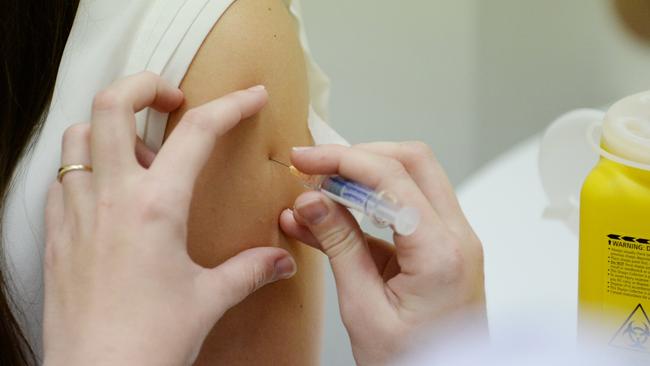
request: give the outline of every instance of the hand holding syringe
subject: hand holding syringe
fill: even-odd
[[[366,186],[337,175],[329,176],[304,174],[294,167],[275,159],[270,160],[288,168],[293,175],[300,179],[305,187],[315,190],[319,190],[332,200],[347,207],[363,213],[369,217],[377,227],[390,227],[398,234],[405,236],[411,235],[415,232],[420,221],[420,216],[416,208],[410,207],[402,207],[394,196],[385,191],[378,193]]]
[[[411,345],[423,325],[440,322],[458,312],[476,311],[472,316],[477,331],[486,329],[483,277],[483,266],[481,245],[464,216],[444,172],[425,144],[379,142],[348,147],[331,145],[294,149],[290,160],[296,169],[308,174],[308,185],[319,190],[305,192],[296,199],[293,209],[287,209],[280,215],[280,227],[287,236],[318,249],[328,256],[335,279],[342,318],[351,340],[355,359],[358,365],[390,364],[393,358]],[[394,225],[395,229],[416,230],[410,235],[393,235],[394,246],[365,234],[347,209],[333,201],[343,196],[345,206],[353,207]],[[376,193],[367,187],[393,193],[399,198],[401,206],[386,198],[386,194]],[[412,217],[411,211],[421,218],[419,225]],[[401,222],[406,222],[411,225],[403,228]]]

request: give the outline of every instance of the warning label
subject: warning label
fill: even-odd
[[[650,245],[645,243],[646,239],[636,239],[636,238],[614,235],[608,236],[607,277],[607,293],[614,295],[619,295],[631,297],[638,299],[650,300]]]
[[[610,342],[610,346],[627,349],[650,353],[650,320],[641,304],[638,304],[619,329]]]

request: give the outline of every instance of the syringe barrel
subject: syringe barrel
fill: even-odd
[[[375,194],[373,190],[365,186],[338,176],[328,176],[320,183],[320,189],[329,197],[335,201],[355,210],[368,214],[366,210],[366,203],[370,200],[372,200]]]
[[[419,213],[414,209],[401,207],[396,200],[386,194],[378,193],[366,186],[339,176],[331,176],[323,179],[320,188],[325,194],[333,200],[345,206],[362,212],[372,219],[376,225],[382,227],[391,226],[398,234],[405,235],[409,235],[413,233],[419,223]]]

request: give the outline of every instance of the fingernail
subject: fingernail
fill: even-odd
[[[328,208],[323,201],[319,199],[315,199],[307,202],[296,207],[295,208],[300,217],[304,220],[309,224],[315,225],[323,221],[329,213],[329,209]]]
[[[306,146],[302,147],[292,147],[292,151],[295,152],[303,152],[309,150],[313,148],[312,146]]]
[[[264,85],[256,85],[258,86],[254,86],[248,89],[250,91],[261,91],[266,89]]]
[[[291,278],[296,273],[297,269],[296,263],[291,256],[286,256],[276,261],[275,264],[274,280],[279,280]]]

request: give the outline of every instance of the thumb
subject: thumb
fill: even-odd
[[[263,247],[246,250],[231,258],[222,264],[213,269],[207,269],[200,278],[202,292],[210,297],[206,303],[210,307],[209,311],[215,311],[220,315],[243,300],[258,289],[265,285],[279,280],[291,278],[296,272],[297,266],[291,255],[285,249],[270,247]]]
[[[349,304],[354,303],[359,299],[364,303],[370,303],[379,304],[385,297],[383,280],[380,275],[370,252],[364,235],[355,219],[347,209],[337,204],[321,193],[312,191],[303,194],[297,198],[293,212],[296,222],[307,227],[311,232],[320,245],[320,249],[328,256],[336,282],[339,298]]]

